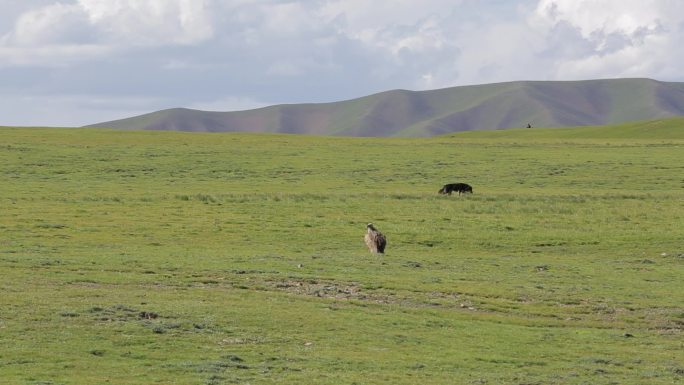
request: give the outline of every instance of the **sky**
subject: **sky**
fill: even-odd
[[[286,103],[319,103],[350,99],[393,89],[423,90],[466,85],[522,80],[573,80],[632,77],[645,77],[663,81],[684,81],[684,1],[677,0],[0,0],[0,125],[35,126],[80,126],[176,107],[218,111],[233,111]]]

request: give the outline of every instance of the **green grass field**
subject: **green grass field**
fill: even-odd
[[[652,123],[635,124],[631,129],[523,130],[464,134],[422,139],[368,139],[277,135],[128,132],[88,129],[0,128],[0,383],[7,384],[550,384],[684,384],[684,121],[671,119],[652,132]],[[389,238],[386,255],[370,255],[363,242],[366,222],[373,222]],[[474,195],[439,196],[436,191],[445,183],[458,181],[473,184]]]

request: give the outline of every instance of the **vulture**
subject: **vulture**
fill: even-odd
[[[372,223],[368,223],[367,228],[367,232],[365,236],[365,242],[369,249],[370,253],[383,253],[386,246],[386,239],[384,235],[374,227]]]

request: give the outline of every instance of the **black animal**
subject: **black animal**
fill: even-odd
[[[437,192],[440,194],[446,194],[451,195],[455,191],[460,195],[463,193],[473,193],[473,189],[470,185],[463,183],[454,183],[450,184],[446,184]]]

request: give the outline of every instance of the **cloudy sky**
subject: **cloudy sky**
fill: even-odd
[[[396,88],[416,90],[516,80],[567,80],[626,77],[647,77],[665,81],[684,81],[684,0],[120,0],[0,0],[0,125],[30,125],[75,126],[121,118],[166,108],[181,107],[223,111],[246,109],[281,103],[324,102],[348,99]]]

